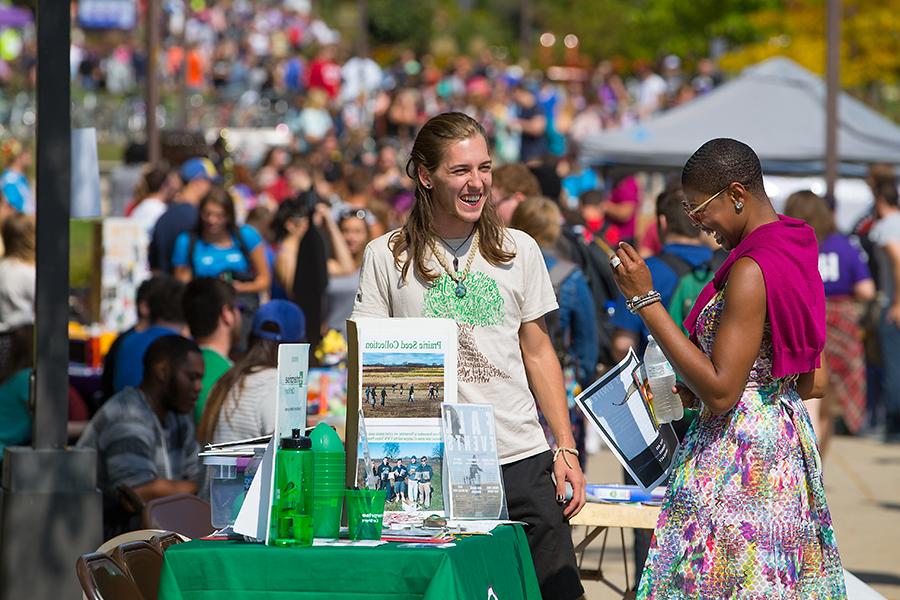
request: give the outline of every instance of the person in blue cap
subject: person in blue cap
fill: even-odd
[[[149,250],[149,258],[151,269],[157,272],[172,273],[171,257],[175,241],[180,234],[195,228],[198,218],[198,204],[210,191],[214,184],[221,183],[221,178],[210,160],[202,157],[188,159],[181,167],[179,173],[183,186],[165,212],[156,223]]]
[[[302,310],[291,301],[278,299],[262,305],[257,312],[252,323],[249,348],[246,354],[214,384],[210,392],[200,420],[197,438],[204,443],[216,443],[256,437],[272,433],[275,427],[278,346],[283,343],[300,343],[306,341],[306,323]]]

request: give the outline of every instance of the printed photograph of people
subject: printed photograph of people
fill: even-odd
[[[376,488],[386,490],[386,511],[413,510],[442,513],[444,508],[441,471],[442,465],[443,445],[439,443],[403,443],[390,442],[371,446],[373,473],[377,481]],[[361,457],[358,466],[359,471],[365,469]]]
[[[364,352],[363,356],[361,404],[366,418],[432,417],[436,418],[440,417],[440,405],[444,398],[444,353],[386,353]]]

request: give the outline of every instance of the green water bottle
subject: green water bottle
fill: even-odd
[[[301,435],[301,429],[293,429],[291,438],[282,438],[276,457],[276,470],[273,518],[274,542],[276,546],[311,546],[313,539],[313,485],[314,469],[311,439]]]

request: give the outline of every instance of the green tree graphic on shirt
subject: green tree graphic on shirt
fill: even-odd
[[[484,327],[499,325],[504,315],[505,303],[495,280],[482,272],[471,272],[464,282],[467,292],[461,299],[455,295],[456,284],[449,275],[444,274],[426,291],[423,312],[424,316],[431,318],[448,318],[463,323]]]
[[[457,321],[459,354],[458,361],[458,379],[463,382],[486,383],[494,378],[509,379],[509,375],[495,365],[477,348],[474,332],[475,327],[489,327],[501,324],[505,311],[505,303],[495,280],[482,272],[473,272],[464,280],[467,292],[462,298],[455,296],[456,284],[449,275],[445,274],[435,281],[425,294],[423,316],[431,318],[448,318]]]

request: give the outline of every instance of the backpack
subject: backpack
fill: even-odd
[[[559,309],[547,315],[545,320],[551,340],[558,356],[562,362],[564,358],[572,359],[567,351],[569,337],[567,332],[562,331],[559,324],[560,320]],[[561,287],[565,281],[577,268],[576,264],[567,260],[559,258],[549,271],[550,280],[558,303],[559,303]]]
[[[588,283],[594,303],[598,335],[598,363],[608,366],[614,365],[611,350],[614,327],[611,321],[612,314],[610,308],[619,295],[609,263],[609,256],[613,251],[600,236],[596,236],[590,243],[585,243],[580,233],[572,227],[564,227],[561,239],[565,255],[581,269]]]
[[[574,398],[578,391],[577,386],[577,360],[569,350],[571,338],[568,331],[563,331],[560,325],[560,312],[562,308],[560,303],[560,309],[553,311],[545,316],[545,321],[550,339],[559,361],[570,406],[574,402]],[[579,267],[574,263],[559,257],[549,272],[550,278],[554,293],[559,304],[561,286],[575,271]]]
[[[669,253],[662,253],[657,257],[673,270],[678,278],[676,286],[667,306],[668,313],[685,334],[688,334],[682,323],[690,312],[698,296],[707,283],[712,280],[717,269],[724,261],[727,254],[723,252],[715,252],[711,259],[701,264],[694,266],[679,256]]]

